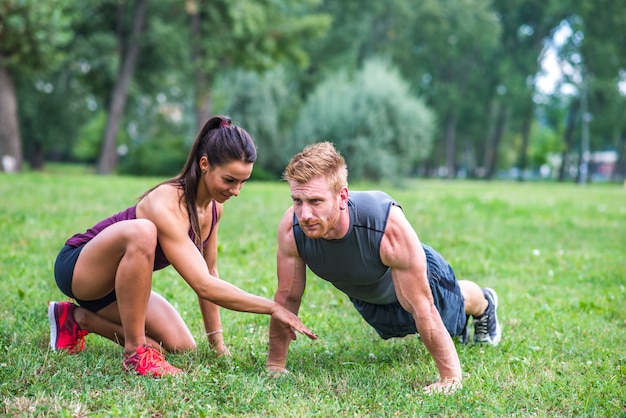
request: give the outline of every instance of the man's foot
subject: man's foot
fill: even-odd
[[[474,342],[479,343],[486,343],[495,346],[500,342],[501,336],[501,327],[497,318],[498,296],[494,290],[489,288],[483,288],[482,290],[488,302],[488,307],[482,315],[474,318]]]
[[[84,349],[84,337],[89,331],[81,329],[75,320],[73,314],[76,305],[70,302],[50,302],[48,306],[48,314],[50,325],[50,346],[54,351],[66,349],[71,354],[76,354]]]
[[[135,372],[140,375],[145,375],[155,377],[160,377],[168,375],[175,375],[183,371],[168,363],[161,352],[148,345],[143,345],[138,347],[135,354],[131,356],[124,356],[123,365],[124,369],[129,372]]]

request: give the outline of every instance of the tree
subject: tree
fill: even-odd
[[[562,76],[554,95],[563,96],[563,101],[569,106],[562,138],[563,145],[562,164],[559,174],[559,180],[566,180],[566,170],[570,165],[578,167],[575,180],[585,183],[589,166],[590,150],[616,150],[621,159],[626,135],[625,108],[626,96],[620,88],[626,66],[626,54],[622,47],[626,41],[626,19],[621,6],[612,2],[589,2],[580,0],[573,2],[572,13],[562,21],[558,33],[563,40],[558,43],[552,41],[550,45],[556,51]],[[567,88],[568,94],[562,93]]]
[[[121,0],[118,4],[118,24],[117,29],[120,53],[121,57],[119,71],[109,105],[108,117],[103,139],[102,150],[98,164],[98,173],[103,174],[109,174],[114,170],[117,163],[117,136],[126,103],[128,88],[137,63],[140,45],[140,39],[144,31],[148,0],[136,0],[132,14],[132,27],[129,35],[124,23],[127,3]]]
[[[489,137],[490,144],[487,148],[484,163],[487,178],[493,178],[497,165],[497,160],[500,153],[499,147],[508,131],[510,137],[520,137],[517,152],[517,164],[521,176],[527,164],[530,134],[533,121],[535,117],[535,104],[534,99],[536,74],[540,71],[539,60],[546,41],[560,22],[572,12],[569,3],[558,0],[549,1],[505,0],[495,0],[493,6],[499,17],[502,27],[498,48],[492,56],[489,64],[493,69],[489,75],[491,79],[490,102],[496,111],[488,113],[492,116],[485,125],[489,127]]]
[[[4,57],[0,52],[0,153],[2,163],[1,168],[7,171],[21,171],[23,159],[21,147],[21,138],[19,129],[18,110],[15,88],[13,78],[5,61]]]
[[[619,83],[623,81],[626,68],[626,52],[623,47],[626,43],[626,16],[622,3],[603,0],[593,2],[581,0],[577,1],[577,16],[569,20],[574,32],[571,41],[575,43],[574,54],[569,54],[569,62],[581,70],[577,73],[582,77],[578,80],[580,101],[583,106],[587,105],[586,111],[581,110],[581,142],[583,148],[601,150],[611,149],[620,152],[626,142],[626,93],[620,90]],[[589,156],[585,149],[581,149],[582,167],[585,168]],[[572,58],[579,61],[572,63]],[[586,174],[579,172],[579,176]]]
[[[465,117],[467,97],[472,97],[470,112],[475,111],[476,103],[481,101],[477,94],[481,89],[475,85],[484,74],[486,57],[495,46],[499,35],[499,22],[489,6],[490,2],[483,0],[444,1],[428,0],[417,2],[406,0],[393,0],[384,2],[369,0],[325,0],[321,9],[330,13],[334,16],[332,30],[319,42],[309,46],[313,58],[311,67],[303,76],[307,86],[339,68],[350,73],[356,71],[366,61],[375,57],[386,57],[397,67],[404,78],[410,82],[413,90],[425,99],[438,116],[438,136],[442,139],[436,142],[432,152],[442,150],[445,154],[442,164],[448,164],[450,176],[456,171],[457,133],[459,124],[463,123],[463,131],[467,131],[471,118]],[[441,162],[434,155],[431,165],[437,165]]]
[[[261,71],[272,68],[278,63],[288,61],[303,64],[307,62],[308,57],[301,45],[301,39],[315,38],[325,31],[329,24],[329,17],[323,14],[315,14],[310,11],[318,0],[285,0],[281,1],[265,0],[220,0],[208,2],[207,0],[187,0],[186,9],[190,19],[192,63],[195,95],[196,122],[199,127],[212,112],[212,88],[218,74],[228,69],[243,69]]]
[[[255,165],[255,174],[259,178],[260,171],[265,171],[264,175],[271,178],[278,179],[290,157],[286,152],[291,136],[284,131],[292,128],[293,122],[291,116],[291,111],[297,111],[301,105],[298,95],[293,93],[290,89],[290,79],[283,66],[262,74],[252,71],[235,70],[219,77],[214,90],[216,97],[223,97],[226,104],[223,112],[232,117],[235,122],[245,122],[245,129],[252,133],[259,152],[257,161]]]
[[[421,100],[411,94],[410,85],[400,77],[399,72],[384,61],[372,60],[365,63],[362,69],[352,76],[341,72],[331,76],[321,83],[306,101],[293,134],[294,140],[289,150],[291,155],[306,144],[323,140],[333,141],[346,158],[352,179],[390,180],[405,177],[427,156],[432,145],[434,129],[434,118],[432,113]]]
[[[72,33],[69,29],[72,17],[71,8],[75,2],[71,0],[53,0],[42,2],[35,0],[5,0],[0,3],[0,156],[7,156],[13,161],[15,170],[21,171],[23,163],[22,143],[19,125],[19,112],[15,79],[17,72],[22,77],[31,76],[41,70],[54,68],[62,59],[61,48],[71,40]]]
[[[331,23],[327,31],[319,38],[302,38],[303,47],[311,57],[305,71],[292,72],[299,86],[302,98],[306,98],[315,88],[318,84],[328,77],[342,70],[352,75],[362,66],[365,60],[375,57],[376,53],[372,51],[371,42],[373,38],[380,39],[381,25],[376,25],[376,18],[390,9],[394,9],[395,2],[367,0],[321,0],[318,11],[331,17]],[[372,30],[377,27],[376,31]]]

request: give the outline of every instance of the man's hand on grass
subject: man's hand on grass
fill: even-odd
[[[430,395],[435,394],[443,394],[447,395],[452,394],[458,390],[462,388],[461,378],[444,378],[439,380],[439,381],[424,388],[425,393]]]
[[[266,368],[268,373],[270,377],[275,378],[277,378],[286,375],[290,373],[287,369],[282,366],[274,365],[267,365]]]

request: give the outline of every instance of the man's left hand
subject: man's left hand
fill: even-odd
[[[424,390],[428,395],[437,394],[443,394],[448,395],[452,394],[458,390],[462,388],[461,378],[443,378],[438,382],[425,387]]]

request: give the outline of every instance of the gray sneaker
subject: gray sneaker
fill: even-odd
[[[498,296],[494,290],[489,288],[483,288],[482,290],[488,302],[488,306],[484,313],[480,317],[475,317],[473,322],[474,326],[474,343],[486,343],[495,346],[500,342],[502,333],[500,325],[497,318]]]

